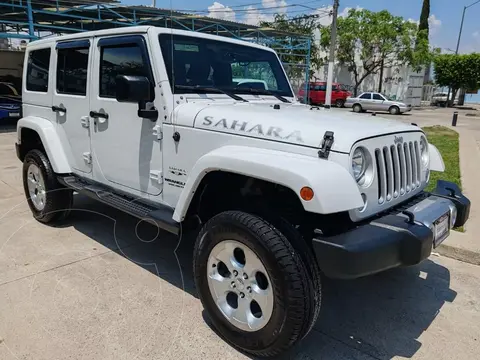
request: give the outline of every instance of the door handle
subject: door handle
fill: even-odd
[[[61,112],[66,113],[67,109],[63,107],[56,106],[52,106],[51,108],[53,112]]]
[[[90,111],[89,115],[93,118],[100,118],[99,123],[104,123],[107,119],[108,121],[108,114],[104,113],[97,112],[93,111]]]

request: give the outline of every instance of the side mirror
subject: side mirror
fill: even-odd
[[[116,97],[117,101],[122,102],[134,102],[138,103],[143,102],[152,101],[151,86],[152,88],[150,81],[146,77],[142,76],[138,76],[118,75],[116,78]]]

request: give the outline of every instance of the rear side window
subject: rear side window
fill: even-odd
[[[314,89],[316,91],[326,91],[326,85],[316,85]]]
[[[135,44],[126,44],[109,47],[102,47],[101,53],[100,76],[100,88],[99,93],[101,97],[115,97],[116,76],[121,75],[141,76],[150,77],[150,74],[142,56],[142,51],[139,45]]]
[[[63,49],[58,49],[58,54],[56,78],[56,85],[58,93],[78,95],[86,96],[88,62],[89,48],[65,48]]]
[[[361,95],[360,98],[363,99],[371,99],[371,93],[365,93]]]
[[[42,49],[30,51],[28,61],[27,70],[26,89],[30,91],[43,92],[48,92],[48,81],[49,65],[51,52],[50,48],[45,48],[47,49]]]

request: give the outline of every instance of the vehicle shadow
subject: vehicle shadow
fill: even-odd
[[[415,267],[396,269],[369,277],[348,281],[324,279],[322,306],[319,320],[309,335],[288,353],[280,358],[285,359],[391,359],[397,356],[411,358],[420,348],[422,344],[418,339],[435,319],[445,302],[453,302],[457,293],[450,288],[450,273],[448,269],[430,260],[427,260]],[[192,271],[193,246],[194,234],[188,234],[179,239],[143,222],[139,223],[137,219],[102,204],[81,196],[76,196],[75,207],[71,217],[62,227],[73,227],[80,232],[154,274],[164,280],[196,297]],[[208,317],[204,314],[205,323],[211,327]]]

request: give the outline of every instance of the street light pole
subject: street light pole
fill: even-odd
[[[467,6],[464,6],[460,28],[458,37],[456,49],[455,54],[458,54],[459,46],[462,33],[464,20],[466,9],[471,7],[480,2],[480,0],[478,0],[473,3]]]
[[[462,33],[464,20],[465,16],[466,9],[471,7],[480,2],[480,0],[478,0],[467,6],[464,6],[462,14],[462,17],[459,31],[457,43],[455,53],[456,56],[458,54],[461,37]],[[447,107],[449,106],[450,102],[451,87],[448,88],[447,99]],[[455,101],[455,99],[452,100]]]
[[[331,106],[331,101],[333,80],[334,58],[335,54],[336,40],[337,24],[337,20],[339,4],[339,0],[334,0],[333,9],[331,35],[330,46],[329,61],[328,65],[327,82],[326,90],[325,107],[328,108]]]

